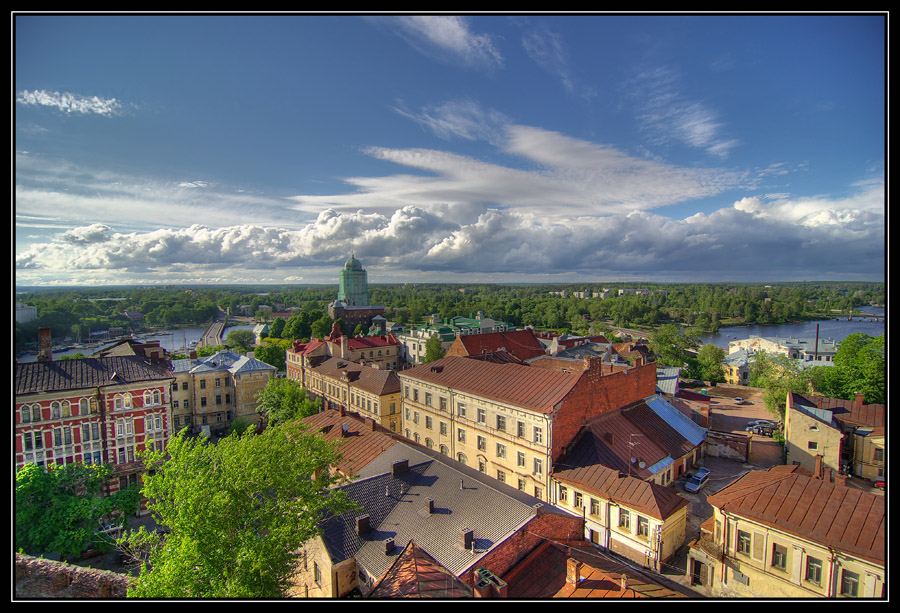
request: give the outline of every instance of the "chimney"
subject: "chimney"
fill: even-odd
[[[339,408],[339,413],[342,417],[346,416],[346,409],[342,404]]]
[[[583,563],[573,558],[568,558],[566,568],[566,582],[568,585],[577,586],[580,580],[580,572]]]
[[[392,477],[396,477],[407,472],[409,467],[408,466],[408,460],[403,460],[392,463],[391,470]]]
[[[834,480],[835,484],[846,488],[847,482],[847,475],[839,473],[835,473]]]
[[[473,537],[473,530],[466,528],[459,530],[457,545],[463,549],[467,550],[472,549],[474,540]]]
[[[47,327],[39,328],[38,336],[39,346],[39,352],[37,357],[37,361],[52,361],[52,349],[51,328]]]
[[[822,462],[823,460],[823,456],[817,454],[815,457],[815,467],[813,475],[814,479],[822,479],[823,470],[823,466]]]
[[[426,503],[424,508],[423,509],[426,513],[431,514],[435,513],[434,512],[434,503],[433,499],[427,498],[425,502]]]
[[[358,536],[364,536],[369,532],[370,528],[370,515],[363,515],[356,518],[356,532]]]
[[[861,406],[864,402],[864,393],[861,392],[857,392],[855,402]]]
[[[622,592],[626,591],[628,587],[628,579],[626,575],[622,574],[620,578],[620,588]]]
[[[393,552],[395,548],[395,544],[393,539],[388,539],[384,541],[384,551],[385,555],[389,555]]]
[[[643,365],[643,358],[642,356],[638,356],[634,358],[634,367],[639,367]]]
[[[613,433],[609,432],[605,432],[607,433],[604,433],[604,438],[610,445],[613,444],[614,440]]]
[[[341,437],[344,438],[348,436],[349,430],[349,424],[345,424],[347,423],[341,425]]]

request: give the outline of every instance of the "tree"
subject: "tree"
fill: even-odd
[[[705,381],[708,381],[713,384],[725,381],[723,362],[725,358],[725,353],[723,349],[713,344],[706,344],[701,347],[695,360],[691,360],[691,365],[689,369],[689,376]]]
[[[321,400],[315,400],[310,397],[306,389],[301,387],[297,382],[287,378],[274,378],[269,381],[264,389],[257,394],[257,411],[266,418],[270,425],[284,423],[318,413],[321,409]]]
[[[91,542],[98,549],[111,549],[113,542],[98,534],[98,529],[110,523],[123,527],[128,516],[137,512],[140,502],[140,492],[136,485],[106,497],[102,493],[103,487],[113,473],[109,466],[76,464],[61,465],[51,462],[44,468],[31,464],[24,465],[16,475],[15,518],[15,547],[29,553],[58,552],[63,559],[73,559],[85,551]]]
[[[263,345],[258,345],[254,350],[254,356],[259,360],[274,367],[280,371],[286,371],[286,350],[278,344],[267,344]]]
[[[277,338],[281,338],[284,332],[286,325],[286,321],[279,317],[274,320],[269,329],[269,336]]]
[[[232,330],[227,334],[226,341],[226,345],[237,350],[242,353],[247,352],[253,345],[255,341],[255,336],[251,330]]]
[[[853,400],[858,392],[864,394],[864,402],[885,404],[886,399],[886,366],[885,339],[884,335],[873,337],[860,333],[848,335],[839,345],[833,361],[833,366],[816,367],[813,374],[814,384],[817,390],[831,397]]]
[[[684,332],[679,326],[672,324],[663,324],[651,337],[649,347],[656,356],[656,362],[662,366],[682,367],[689,362],[688,350],[698,347],[697,334],[691,330]]]
[[[812,372],[807,369],[802,369],[797,361],[783,355],[760,352],[754,354],[752,363],[750,367],[750,386],[766,389],[763,398],[766,409],[778,419],[784,419],[784,415],[788,391],[801,394],[809,393],[812,379]]]
[[[170,441],[165,452],[151,451],[142,455],[149,472],[145,475],[143,492],[156,522],[170,531],[164,535],[143,528],[120,539],[119,545],[133,556],[147,557],[127,596],[142,598],[283,598],[296,567],[299,548],[316,533],[319,522],[329,514],[346,513],[355,507],[339,488],[332,488],[338,478],[329,469],[339,460],[338,445],[308,431],[303,422],[293,422],[267,428],[262,434],[233,434],[214,444],[179,433]]]
[[[442,340],[440,334],[433,334],[426,343],[424,363],[429,363],[442,358],[446,352],[442,346]]]

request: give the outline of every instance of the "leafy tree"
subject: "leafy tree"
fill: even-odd
[[[873,337],[860,333],[847,336],[839,345],[832,366],[816,367],[813,374],[815,387],[819,391],[831,397],[853,400],[857,393],[864,393],[864,402],[885,404],[886,398],[886,356],[884,335]]]
[[[73,559],[85,551],[92,542],[97,549],[112,549],[113,542],[97,534],[98,528],[110,522],[123,527],[128,516],[137,512],[140,502],[140,491],[136,485],[104,497],[101,490],[112,474],[112,469],[105,465],[86,465],[78,463],[62,465],[52,463],[43,468],[30,464],[23,466],[16,475],[15,512],[15,547],[36,554],[54,551],[59,553],[63,559]]]
[[[430,363],[444,357],[446,352],[442,346],[442,340],[440,334],[433,334],[426,343],[424,363]]]
[[[750,386],[766,389],[763,397],[766,409],[778,419],[783,419],[788,391],[802,394],[810,392],[812,377],[811,370],[801,368],[797,361],[783,355],[759,352],[753,355],[753,361],[750,368]]]
[[[725,358],[725,351],[721,348],[713,344],[704,344],[698,352],[696,359],[690,360],[690,366],[687,372],[688,376],[715,384],[716,383],[725,381],[723,362]]]
[[[251,330],[233,330],[226,335],[226,345],[237,350],[242,353],[248,351],[253,345],[255,341],[255,336]]]
[[[277,338],[281,338],[284,332],[286,325],[286,321],[280,317],[275,319],[269,328],[269,336]]]
[[[338,445],[309,432],[301,421],[267,428],[262,434],[233,434],[214,444],[179,433],[171,440],[165,452],[151,451],[142,456],[150,472],[145,476],[143,493],[149,500],[148,506],[158,524],[170,530],[165,536],[142,528],[119,540],[120,548],[147,559],[127,596],[140,598],[283,598],[296,567],[299,548],[316,533],[318,524],[328,513],[346,513],[354,507],[341,490],[331,488],[337,478],[329,469],[339,460]]]
[[[286,371],[286,352],[284,348],[276,344],[257,345],[254,350],[254,356],[258,359],[270,365],[275,367],[280,371]]]
[[[691,330],[684,332],[679,326],[672,324],[662,324],[651,337],[649,346],[655,355],[657,363],[663,366],[678,367],[684,367],[689,361],[689,355],[688,350],[696,348],[699,344],[696,333]]]
[[[311,398],[306,389],[301,387],[297,382],[287,378],[274,378],[269,381],[264,389],[257,394],[257,411],[266,418],[270,425],[284,423],[318,413],[321,409],[321,400]]]

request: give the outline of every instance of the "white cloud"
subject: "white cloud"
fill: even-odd
[[[370,18],[376,23],[389,25],[410,44],[424,54],[442,61],[460,61],[467,66],[478,67],[502,67],[503,57],[495,46],[493,37],[487,34],[478,34],[471,31],[466,18],[455,16],[425,16],[395,16]]]
[[[114,98],[107,99],[96,96],[84,96],[67,92],[31,91],[25,90],[17,95],[16,102],[23,105],[51,107],[69,114],[73,113],[86,114],[96,114],[106,116],[111,116],[121,113],[124,108],[122,104]]]

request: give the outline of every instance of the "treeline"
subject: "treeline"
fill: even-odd
[[[443,318],[475,316],[480,311],[487,317],[522,326],[586,333],[591,327],[600,332],[608,322],[615,326],[655,328],[664,323],[684,324],[709,333],[726,324],[773,324],[838,315],[871,303],[884,304],[886,300],[885,284],[860,282],[801,282],[773,284],[681,284],[633,283],[552,285],[456,284],[370,284],[370,303],[386,306],[386,317],[401,324],[421,324],[434,315]],[[155,288],[118,287],[39,290],[17,293],[16,300],[37,307],[38,320],[16,327],[16,342],[34,342],[38,327],[50,327],[54,338],[86,336],[89,332],[119,326],[127,332],[137,332],[151,326],[200,325],[210,322],[221,312],[237,313],[239,307],[249,307],[250,313],[264,315],[261,305],[299,308],[305,318],[291,322],[284,336],[291,339],[315,336],[331,324],[324,310],[337,294],[337,285],[315,286],[175,286]],[[144,314],[144,322],[132,320],[122,314],[127,310]],[[644,291],[619,295],[617,290],[626,288]],[[607,289],[606,299],[590,297]],[[573,292],[586,292],[586,298],[573,296]]]

